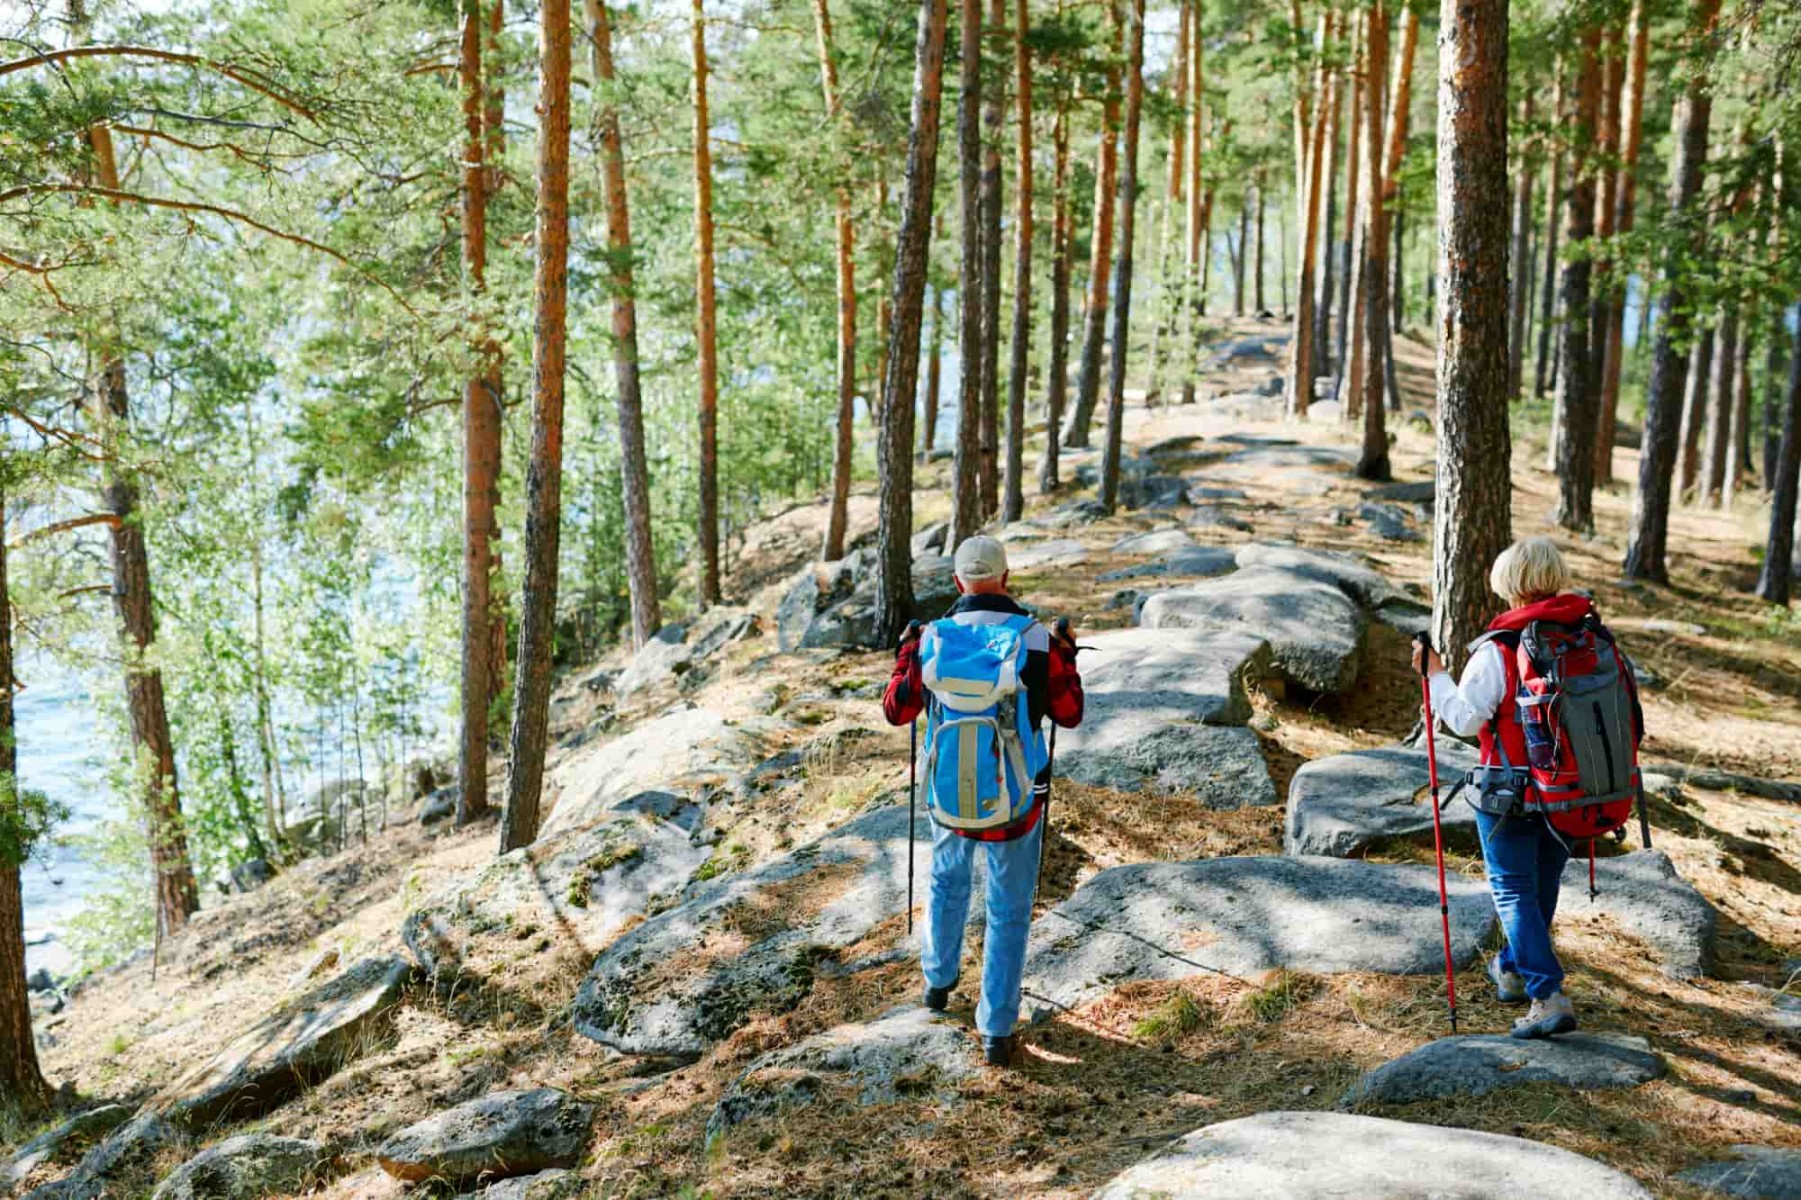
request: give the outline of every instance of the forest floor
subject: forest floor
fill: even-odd
[[[939,1100],[762,1117],[709,1142],[704,1127],[719,1097],[759,1053],[918,999],[918,966],[910,958],[818,983],[792,1012],[757,1017],[691,1064],[657,1075],[573,1032],[568,1010],[591,957],[552,933],[522,949],[512,975],[489,975],[479,994],[410,992],[391,1040],[254,1126],[325,1139],[340,1152],[338,1172],[320,1194],[336,1198],[400,1196],[407,1189],[373,1164],[381,1135],[490,1088],[553,1085],[595,1101],[602,1111],[584,1173],[595,1196],[1082,1198],[1149,1151],[1202,1124],[1268,1110],[1330,1109],[1361,1072],[1446,1032],[1442,977],[1275,972],[1248,985],[1226,977],[1128,985],[1098,1003],[1025,1030],[1022,1063],[963,1084],[954,1113]],[[1558,940],[1585,1028],[1644,1035],[1670,1063],[1666,1077],[1636,1089],[1582,1092],[1545,1085],[1384,1110],[1384,1116],[1526,1136],[1610,1163],[1665,1197],[1700,1196],[1670,1175],[1738,1142],[1801,1148],[1801,1036],[1769,1024],[1767,987],[1782,989],[1801,949],[1801,813],[1793,804],[1689,787],[1684,802],[1653,805],[1655,842],[1722,914],[1715,976],[1682,982],[1662,974],[1645,945],[1567,895]],[[405,823],[339,855],[302,864],[257,892],[211,907],[161,955],[91,979],[51,1023],[44,1070],[87,1096],[143,1100],[292,991],[294,973],[321,950],[400,953],[400,919],[417,897],[494,853],[492,825],[450,832]],[[1594,539],[1557,538],[1614,629],[1667,686],[1646,694],[1647,758],[1801,780],[1801,627],[1751,597],[1760,514],[1678,511],[1671,527],[1672,586],[1627,588],[1617,581],[1637,452],[1615,450],[1616,485],[1597,494]],[[767,644],[738,643],[692,699],[729,716],[750,714],[757,695],[793,696],[783,714],[808,729],[878,729],[850,755],[812,767],[798,800],[741,813],[716,852],[750,865],[812,838],[906,784],[907,735],[883,726],[870,692],[888,676],[890,653],[769,657]],[[1059,781],[1040,910],[1061,901],[1098,870],[1126,862],[1282,852],[1283,807],[1210,811],[1179,795],[1112,792]],[[1303,761],[1397,741],[1414,727],[1419,695],[1403,633],[1377,622],[1356,690],[1339,698],[1255,693],[1256,727],[1280,796]],[[1233,510],[1255,529],[1190,528],[1203,544],[1275,539],[1363,552],[1396,583],[1428,583],[1430,542],[1387,543],[1333,510],[1355,509],[1367,487],[1345,475],[1322,494],[1280,474],[1248,482]],[[1131,410],[1126,439],[1137,447],[1174,436],[1265,432],[1328,447],[1353,441],[1338,423],[1248,422],[1211,401],[1269,376],[1270,363],[1203,377],[1201,404]],[[1152,520],[1124,514],[1069,533],[1099,548],[1083,565],[1016,573],[1017,592],[1042,611],[1068,613],[1083,631],[1130,623],[1130,609],[1108,611],[1110,544]],[[794,508],[748,537],[736,594],[767,614],[784,580],[816,546],[823,506]],[[1530,430],[1515,440],[1514,535],[1546,529],[1556,487]],[[1430,480],[1434,447],[1423,419],[1400,419],[1392,458],[1397,480]],[[1459,992],[1464,1031],[1502,1031],[1511,1017],[1472,970]],[[1400,374],[1409,409],[1425,407],[1431,391],[1430,350],[1403,339]],[[905,939],[899,912],[839,958],[875,956]],[[920,482],[919,528],[942,506],[936,463]],[[618,729],[670,700],[654,693],[618,717]],[[1238,322],[1230,336],[1284,335],[1282,326]],[[852,534],[870,527],[874,504],[858,496]],[[1450,869],[1479,878],[1480,860],[1454,853]],[[1430,853],[1402,845],[1383,856],[1430,860]],[[578,705],[563,706],[564,730],[586,718]],[[967,987],[953,1013],[970,1019]]]

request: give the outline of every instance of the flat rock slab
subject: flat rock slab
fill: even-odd
[[[403,942],[426,971],[439,975],[467,959],[472,943],[488,936],[511,941],[515,931],[526,927],[567,929],[584,948],[596,953],[630,921],[642,915],[654,896],[676,892],[688,883],[710,855],[712,848],[696,844],[688,830],[699,807],[670,792],[646,792],[617,802],[596,825],[543,835],[531,846],[514,850],[448,881],[404,916],[401,932]]]
[[[1335,585],[1303,573],[1275,567],[1241,568],[1232,574],[1149,595],[1139,613],[1139,624],[1150,629],[1241,630],[1268,638],[1275,668],[1295,683],[1314,692],[1335,693],[1348,690],[1357,680],[1367,634],[1367,619],[1357,604]]]
[[[1405,599],[1407,594],[1359,557],[1348,553],[1307,548],[1290,543],[1263,541],[1248,543],[1237,550],[1237,564],[1244,569],[1259,567],[1279,568],[1311,577],[1336,586],[1364,607],[1374,609],[1393,599]]]
[[[1097,577],[1102,582],[1113,582],[1132,578],[1151,577],[1191,576],[1203,578],[1213,577],[1229,573],[1237,568],[1233,552],[1223,547],[1204,547],[1191,544],[1163,554],[1153,561],[1106,572]]]
[[[1093,551],[1087,544],[1075,539],[1050,539],[1041,541],[1009,542],[1006,548],[1009,570],[1027,571],[1059,566],[1081,565],[1091,559]]]
[[[115,1129],[85,1154],[73,1170],[64,1178],[38,1188],[27,1194],[26,1200],[100,1200],[113,1190],[110,1182],[121,1169],[141,1162],[162,1149],[179,1144],[184,1140],[181,1132],[153,1111],[143,1111]]]
[[[329,981],[289,1001],[251,1027],[216,1056],[175,1083],[151,1106],[177,1127],[200,1130],[225,1119],[240,1120],[264,1113],[338,1070],[347,1061],[370,1046],[391,1027],[393,1011],[414,971],[411,962],[397,955],[362,959]]]
[[[151,1200],[258,1200],[266,1196],[302,1192],[332,1157],[321,1143],[306,1139],[255,1133],[231,1137],[193,1156],[158,1185]]]
[[[1427,1044],[1366,1073],[1342,1100],[1341,1107],[1367,1102],[1395,1104],[1455,1097],[1480,1097],[1501,1089],[1546,1082],[1583,1090],[1635,1087],[1663,1076],[1667,1066],[1645,1039],[1621,1033],[1577,1033],[1527,1042],[1506,1036],[1479,1035],[1446,1037]]]
[[[638,793],[655,790],[692,795],[729,783],[765,756],[757,739],[708,708],[679,707],[639,724],[618,738],[578,749],[564,757],[548,778],[557,800],[541,829],[540,838],[590,826],[608,817],[610,808]]]
[[[553,1169],[498,1181],[475,1192],[465,1193],[457,1200],[564,1200],[579,1194],[583,1181],[577,1172],[561,1169]]]
[[[1222,465],[1229,467],[1250,467],[1260,471],[1275,468],[1321,469],[1348,473],[1355,464],[1356,454],[1343,448],[1299,445],[1266,445],[1248,445],[1227,457]]]
[[[1083,725],[1076,730],[1060,731],[1056,766],[1058,775],[1084,783],[1128,792],[1151,788],[1163,792],[1192,793],[1203,807],[1220,810],[1276,805],[1278,797],[1256,734],[1244,727],[1207,725],[1184,717],[1179,709],[1120,708],[1089,698]]]
[[[694,1056],[743,1025],[757,1012],[787,1012],[810,992],[817,964],[905,911],[908,873],[908,810],[904,804],[882,807],[850,821],[826,837],[746,872],[718,877],[692,888],[686,901],[630,929],[599,954],[574,1003],[574,1027],[585,1036],[625,1052]],[[922,815],[913,857],[921,887],[929,872],[930,836]]]
[[[1283,967],[1314,973],[1355,972],[1422,974],[1443,971],[1436,873],[1424,866],[1393,866],[1354,860],[1265,856],[1223,858],[1191,862],[1131,864],[1102,871],[1034,925],[1024,972],[1029,1018],[1039,1020],[1103,996],[1121,984],[1136,980],[1176,980],[1220,970],[1240,976]],[[1497,923],[1491,901],[1481,882],[1449,878],[1454,959],[1461,964],[1472,962]]]
[[[597,1109],[556,1088],[494,1092],[421,1121],[388,1138],[376,1151],[377,1162],[392,1176],[409,1182],[435,1178],[458,1181],[485,1176],[514,1176],[579,1165]]]
[[[1751,1200],[1801,1200],[1801,1150],[1738,1144],[1732,1148],[1734,1157],[1729,1160],[1699,1165],[1676,1173],[1675,1179],[1715,1194]]]
[[[1111,553],[1138,556],[1161,555],[1189,548],[1195,545],[1193,538],[1180,528],[1155,530],[1127,535],[1114,544]]]
[[[1663,972],[1676,978],[1690,979],[1707,975],[1712,970],[1719,918],[1716,908],[1679,874],[1667,854],[1654,848],[1596,861],[1596,884],[1599,894],[1591,901],[1588,896],[1588,863],[1585,855],[1573,856],[1563,877],[1564,897],[1558,912],[1559,921],[1575,920],[1595,911],[1611,917],[1630,933],[1647,941],[1660,956]]]
[[[1244,680],[1268,669],[1270,651],[1265,637],[1249,631],[1155,630],[1141,628],[1106,632],[1085,637],[1079,657],[1086,703],[1084,721],[1077,730],[1060,731],[1060,755],[1067,746],[1080,744],[1083,729],[1093,732],[1113,714],[1136,710],[1180,713],[1180,719],[1218,725],[1241,725],[1252,715]]]
[[[1533,1141],[1482,1132],[1327,1112],[1270,1112],[1201,1128],[1118,1176],[1095,1195],[1095,1200],[1422,1200],[1542,1200],[1546,1197],[1580,1197],[1584,1200],[1649,1200],[1649,1194],[1629,1176],[1572,1152]]]
[[[976,1042],[961,1024],[917,1005],[907,1005],[867,1023],[842,1025],[757,1059],[727,1090],[708,1121],[709,1134],[725,1130],[752,1118],[821,1103],[872,1105],[927,1099],[944,1100],[954,1097],[958,1083],[980,1075]]]
[[[23,1144],[11,1157],[0,1163],[0,1195],[7,1195],[42,1165],[70,1160],[74,1152],[113,1132],[132,1117],[132,1109],[126,1105],[108,1104],[69,1117]]]
[[[1293,855],[1355,856],[1379,839],[1431,837],[1433,826],[1429,763],[1425,749],[1393,746],[1332,756],[1307,762],[1294,775],[1289,790],[1283,852]],[[1436,745],[1441,796],[1478,761],[1475,751],[1447,737]],[[1474,809],[1460,798],[1442,808],[1440,821],[1447,829],[1466,833],[1474,827]]]
[[[692,620],[672,623],[659,630],[636,655],[631,665],[618,679],[615,686],[619,695],[624,696],[692,672],[729,644],[757,634],[760,627],[758,615],[744,608],[714,607]]]

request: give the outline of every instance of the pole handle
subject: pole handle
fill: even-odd
[[[1422,648],[1424,652],[1421,659],[1420,672],[1422,677],[1427,677],[1429,670],[1426,658],[1433,650],[1432,639],[1429,631],[1421,630],[1415,634],[1413,641]]]

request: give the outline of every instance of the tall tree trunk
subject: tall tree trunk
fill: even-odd
[[[1246,314],[1247,297],[1246,292],[1248,261],[1250,257],[1251,214],[1250,199],[1248,193],[1239,208],[1238,252],[1233,262],[1234,278],[1234,318],[1243,318]]]
[[[1614,23],[1605,32],[1605,55],[1601,87],[1600,122],[1597,142],[1598,176],[1594,234],[1602,256],[1596,262],[1589,309],[1589,391],[1595,410],[1595,435],[1592,448],[1595,484],[1610,483],[1612,476],[1613,425],[1603,422],[1605,362],[1609,335],[1611,306],[1622,294],[1613,277],[1613,262],[1606,252],[1613,238],[1618,184],[1617,167],[1625,61],[1623,27]]]
[[[1593,530],[1592,503],[1594,450],[1597,416],[1596,373],[1592,370],[1589,314],[1592,266],[1586,257],[1577,257],[1564,265],[1561,287],[1565,321],[1563,333],[1563,367],[1558,393],[1563,425],[1562,439],[1557,442],[1560,485],[1556,519],[1563,528],[1585,533]],[[1600,60],[1600,29],[1592,26],[1582,32],[1573,128],[1575,160],[1569,194],[1567,236],[1572,246],[1593,236],[1596,207],[1595,147],[1601,95]]]
[[[1399,238],[1395,239],[1393,260],[1389,257],[1387,244],[1391,228],[1399,228],[1398,212],[1400,201],[1399,174],[1410,126],[1411,84],[1418,37],[1419,19],[1416,9],[1403,5],[1401,16],[1401,40],[1397,50],[1385,133],[1387,141],[1382,168],[1383,285],[1381,299],[1383,305],[1381,361],[1383,384],[1389,411],[1399,411],[1400,401],[1394,367],[1392,337],[1393,322],[1399,320],[1397,299],[1399,294],[1401,261]]]
[[[1366,130],[1366,70],[1363,43],[1368,14],[1359,14],[1353,35],[1350,62],[1352,79],[1347,157],[1346,217],[1337,250],[1340,258],[1340,288],[1334,341],[1337,370],[1333,393],[1340,405],[1341,420],[1349,420],[1361,411],[1352,409],[1351,402],[1358,382],[1351,377],[1361,362],[1362,331],[1350,321],[1355,295],[1360,295],[1360,249],[1357,230],[1363,213],[1362,168]]]
[[[1204,122],[1206,118],[1204,87],[1204,41],[1201,35],[1201,8],[1198,0],[1192,5],[1190,51],[1186,63],[1189,104],[1182,131],[1187,144],[1184,223],[1183,274],[1180,292],[1180,330],[1182,374],[1181,401],[1185,404],[1194,403],[1199,351],[1196,318],[1202,306],[1206,198],[1203,193],[1202,163]]]
[[[27,984],[20,871],[25,855],[10,840],[0,843],[0,1110],[31,1117],[44,1110],[50,1094],[37,1060]],[[4,478],[0,478],[0,824],[18,829],[21,801],[17,784],[17,751],[14,705],[15,681],[12,645],[12,616],[7,579]]]
[[[1695,487],[1700,472],[1701,436],[1705,428],[1716,338],[1716,330],[1709,328],[1701,333],[1690,353],[1680,421],[1680,439],[1676,472],[1676,494],[1678,498],[1689,495]]]
[[[915,459],[922,464],[929,461],[935,438],[941,399],[944,320],[945,315],[942,288],[932,287],[932,333],[926,368],[927,373],[922,432],[918,439],[918,451]]]
[[[568,182],[570,136],[571,16],[568,0],[542,0],[539,48],[540,73],[535,247],[532,446],[527,478],[526,560],[515,683],[510,776],[499,845],[503,853],[531,843],[537,835],[547,735],[552,656],[555,637],[561,507],[569,215]]]
[[[855,237],[849,181],[845,179],[836,189],[837,373],[837,409],[830,508],[821,557],[825,561],[836,561],[844,556],[848,501],[851,487],[856,380],[857,297],[855,273]],[[832,124],[836,171],[849,172],[839,146],[839,86],[828,0],[813,0],[826,120]]]
[[[1028,380],[1028,362],[1031,339],[1033,222],[1032,105],[1032,70],[1029,38],[1030,26],[1027,0],[1015,0],[1015,60],[1017,129],[1015,249],[1015,263],[1011,354],[1009,378],[1003,521],[1016,521],[1023,515],[1025,396]]]
[[[1110,515],[1117,506],[1123,435],[1124,396],[1130,343],[1130,320],[1139,138],[1143,103],[1144,19],[1145,0],[1126,0],[1128,49],[1123,160],[1119,176],[1119,248],[1112,281],[1113,305],[1112,356],[1110,361],[1108,407],[1099,500]]]
[[[1071,261],[1073,253],[1073,226],[1069,191],[1070,147],[1068,102],[1060,102],[1053,130],[1054,162],[1053,190],[1055,211],[1052,238],[1052,292],[1047,379],[1046,420],[1046,442],[1038,472],[1038,487],[1040,494],[1053,494],[1060,486],[1059,465],[1062,424],[1067,391]]]
[[[976,532],[982,522],[981,473],[982,370],[985,361],[982,186],[980,126],[981,104],[981,0],[962,0],[960,32],[960,75],[958,123],[962,249],[958,292],[960,372],[958,430],[953,462],[953,510],[947,552]]]
[[[1524,348],[1527,335],[1526,320],[1530,284],[1528,266],[1530,256],[1528,248],[1532,223],[1532,189],[1536,169],[1524,146],[1518,152],[1518,172],[1512,211],[1513,223],[1510,256],[1510,304],[1508,366],[1508,394],[1511,400],[1519,399],[1523,383]],[[1519,124],[1523,131],[1531,125],[1533,111],[1531,91],[1526,91],[1519,103]]]
[[[1308,139],[1306,170],[1303,175],[1306,185],[1301,192],[1296,241],[1298,266],[1295,313],[1286,384],[1285,410],[1291,419],[1305,418],[1312,398],[1314,350],[1314,280],[1321,208],[1321,187],[1315,186],[1321,179],[1328,105],[1323,102],[1325,77],[1323,52],[1314,90],[1321,99],[1314,107]],[[1322,48],[1331,41],[1334,14],[1329,12],[1321,20],[1319,41]]]
[[[1656,340],[1646,395],[1646,409],[1638,480],[1623,571],[1627,577],[1662,582],[1668,579],[1666,555],[1668,522],[1678,447],[1685,441],[1683,401],[1685,375],[1692,390],[1704,380],[1708,334],[1695,341],[1693,369],[1683,348],[1689,324],[1686,258],[1699,254],[1705,234],[1690,230],[1684,246],[1671,246],[1662,261],[1663,286],[1657,299]],[[1672,121],[1675,149],[1667,202],[1674,222],[1680,229],[1698,197],[1707,148],[1712,105],[1705,57],[1719,17],[1720,0],[1701,0],[1692,15],[1687,78]]]
[[[1777,486],[1780,441],[1779,424],[1784,406],[1786,365],[1784,351],[1787,340],[1787,310],[1782,306],[1774,306],[1770,327],[1766,331],[1765,393],[1763,408],[1763,428],[1762,479],[1764,490],[1774,496]]]
[[[1729,403],[1722,402],[1727,423],[1726,442],[1722,456],[1718,497],[1719,507],[1723,510],[1731,510],[1737,477],[1744,461],[1742,439],[1749,425],[1751,403],[1750,360],[1755,341],[1755,306],[1749,306],[1738,331],[1737,360],[1731,376],[1732,389]]]
[[[1170,72],[1174,82],[1170,90],[1176,117],[1170,136],[1167,181],[1153,235],[1154,245],[1152,283],[1157,290],[1158,312],[1152,324],[1149,360],[1151,370],[1146,402],[1153,403],[1161,394],[1164,381],[1164,340],[1180,326],[1180,285],[1172,286],[1167,263],[1174,213],[1183,203],[1186,190],[1186,168],[1188,93],[1188,54],[1193,0],[1180,0],[1178,7],[1177,45]]]
[[[696,328],[697,339],[699,459],[698,501],[699,599],[702,608],[721,602],[719,530],[717,429],[718,403],[715,266],[712,194],[712,165],[704,0],[693,0],[691,25],[693,101],[693,158],[695,189],[695,234],[697,291]]]
[[[1265,271],[1265,169],[1260,165],[1256,173],[1254,186],[1256,199],[1254,256],[1252,268],[1253,290],[1253,310],[1260,317],[1267,309],[1264,287]]]
[[[1332,339],[1334,303],[1336,295],[1334,230],[1336,226],[1339,202],[1337,159],[1344,104],[1344,88],[1339,71],[1334,70],[1328,80],[1328,117],[1322,176],[1326,192],[1319,234],[1320,244],[1315,250],[1321,261],[1317,273],[1314,307],[1314,378],[1328,378],[1335,368]]]
[[[1361,385],[1363,428],[1362,448],[1356,471],[1360,478],[1385,481],[1391,477],[1387,445],[1385,387],[1383,360],[1388,344],[1386,185],[1387,173],[1382,106],[1375,99],[1385,94],[1389,13],[1385,0],[1376,0],[1370,9],[1366,38],[1370,103],[1366,107],[1364,173],[1365,213],[1362,242],[1361,294],[1354,298],[1357,309],[1352,318],[1362,323],[1364,338]]]
[[[945,0],[921,0],[916,47],[910,135],[892,292],[893,329],[883,394],[882,419],[877,448],[879,486],[878,569],[876,636],[880,645],[894,645],[912,614],[914,599],[911,579],[913,399],[917,385],[919,334],[928,269],[939,128],[946,17]]]
[[[1722,492],[1729,438],[1729,425],[1739,361],[1738,308],[1735,303],[1727,302],[1721,305],[1712,366],[1712,375],[1705,412],[1705,425],[1696,490],[1696,503],[1703,507],[1712,507],[1717,503]]]
[[[1557,265],[1561,207],[1564,203],[1562,187],[1564,139],[1555,133],[1550,140],[1546,166],[1548,173],[1544,218],[1545,243],[1538,324],[1539,328],[1533,395],[1544,397],[1555,385],[1553,354],[1558,272]],[[1566,117],[1564,64],[1561,56],[1557,62],[1551,109],[1551,127],[1560,131]]]
[[[650,489],[643,419],[635,301],[634,256],[619,113],[613,97],[615,76],[610,21],[606,0],[583,0],[593,75],[604,85],[596,89],[598,102],[595,117],[601,143],[601,168],[605,194],[612,343],[620,445],[626,563],[630,595],[634,646],[640,649],[661,626],[658,578],[651,527]]]
[[[504,619],[495,609],[493,585],[496,570],[491,546],[496,532],[502,422],[495,344],[483,321],[472,317],[470,347],[472,367],[464,386],[462,410],[464,444],[462,621],[458,825],[486,816],[490,706],[495,690],[489,673],[493,665],[494,621]],[[472,303],[479,304],[485,290],[487,244],[486,217],[489,178],[484,156],[488,147],[482,56],[485,29],[479,0],[463,0],[459,62],[465,137],[461,167],[461,234],[465,289]]]
[[[1075,401],[1062,441],[1068,448],[1090,447],[1090,428],[1099,394],[1108,300],[1107,287],[1113,253],[1115,211],[1113,198],[1117,180],[1117,148],[1120,125],[1120,76],[1118,66],[1110,66],[1107,72],[1102,124],[1098,142],[1093,226],[1090,241],[1090,261]],[[1115,50],[1121,45],[1117,10],[1110,1]]]
[[[1437,324],[1441,348],[1438,360],[1437,506],[1433,546],[1434,641],[1455,668],[1465,646],[1485,629],[1496,602],[1487,585],[1489,566],[1511,540],[1510,439],[1508,421],[1507,105],[1508,0],[1441,0],[1437,200],[1439,231]]]
[[[1797,322],[1790,350],[1788,378],[1781,439],[1773,482],[1770,523],[1764,559],[1756,591],[1757,595],[1768,603],[1786,606],[1790,603],[1793,579],[1798,479],[1801,475],[1801,322]]]
[[[1644,0],[1634,0],[1628,24],[1627,54],[1619,119],[1619,166],[1614,190],[1613,231],[1619,237],[1630,233],[1634,225],[1638,167],[1642,144],[1643,107],[1648,69],[1649,24]],[[1604,484],[1613,482],[1611,434],[1616,425],[1623,353],[1625,279],[1609,289],[1603,334],[1600,416],[1601,437],[1597,442],[1597,481]]]
[[[983,156],[981,190],[982,216],[982,284],[983,340],[981,431],[981,511],[984,522],[999,512],[999,354],[1002,258],[1001,253],[1002,184],[1001,147],[1005,107],[1004,74],[983,96]],[[1006,0],[990,0],[988,37],[1003,36],[1008,24]]]
[[[155,890],[158,927],[165,936],[181,930],[199,905],[181,809],[175,759],[160,669],[155,664],[156,622],[146,539],[138,509],[138,487],[130,469],[120,461],[120,444],[130,425],[130,403],[124,359],[108,350],[90,404],[103,458],[101,508],[112,515],[111,555],[114,605],[121,636],[132,740],[137,759],[137,776],[143,786]],[[117,191],[120,185],[110,128],[100,124],[89,130],[97,178],[102,186]]]

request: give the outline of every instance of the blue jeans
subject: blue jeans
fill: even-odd
[[[986,1038],[1010,1035],[1018,1018],[1022,972],[1038,871],[1043,830],[1042,818],[1027,835],[1005,842],[986,842],[967,838],[935,825],[929,899],[921,956],[925,979],[931,987],[949,987],[957,980],[971,896],[972,868],[976,854],[986,852],[986,929],[981,995],[976,1015],[977,1031]]]
[[[1553,949],[1550,929],[1558,902],[1562,874],[1571,852],[1547,825],[1544,817],[1536,814],[1499,817],[1478,811],[1476,816],[1490,887],[1507,942],[1500,954],[1502,969],[1522,976],[1529,997],[1542,1000],[1561,990],[1564,973]]]

